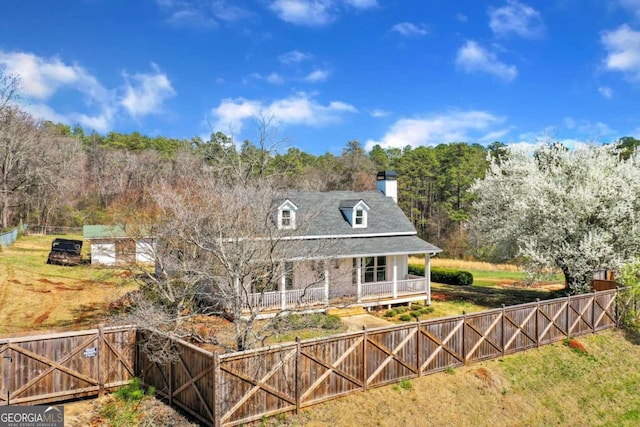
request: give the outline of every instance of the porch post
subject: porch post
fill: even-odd
[[[324,271],[324,297],[325,303],[328,307],[329,303],[329,281],[330,283],[329,275],[329,271],[328,262],[325,262]]]
[[[397,287],[398,283],[397,278],[398,264],[397,259],[397,255],[394,255],[393,258],[393,297],[395,300],[398,296]]]
[[[357,303],[361,303],[362,297],[362,270],[361,272],[362,266],[362,258],[356,258],[356,273],[357,295]]]
[[[431,289],[430,270],[431,264],[430,255],[429,253],[425,253],[425,277],[426,287],[427,301],[427,305],[431,305]]]
[[[286,266],[283,262],[282,267],[279,290],[280,291],[281,305],[281,310],[285,310],[287,306],[286,295]]]

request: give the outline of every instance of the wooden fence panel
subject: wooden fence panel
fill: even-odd
[[[297,388],[296,373],[297,345],[287,345],[278,348],[238,353],[228,356],[224,355],[220,357],[219,397],[220,413],[220,420],[223,425],[237,425],[260,419],[261,417],[296,410],[296,392]]]
[[[418,328],[414,325],[403,325],[399,327],[387,328],[383,330],[372,331],[367,334],[366,349],[367,362],[365,368],[365,376],[368,387],[377,387],[406,378],[418,376],[417,348],[418,342]]]
[[[531,303],[505,308],[503,311],[503,350],[505,354],[509,354],[528,349],[537,346],[537,315],[538,307],[536,303]]]
[[[567,297],[553,300],[539,302],[538,309],[538,344],[541,345],[552,343],[567,337],[567,317],[569,300]]]
[[[58,401],[100,394],[106,389],[118,386],[130,380],[133,371],[132,350],[135,345],[130,327],[70,332],[24,337],[8,338],[0,341],[0,355],[2,359],[2,391],[0,404],[34,404]]]
[[[503,314],[502,310],[492,310],[494,311],[484,312],[466,316],[464,331],[464,343],[465,359],[466,363],[484,360],[496,357],[502,354],[502,326]]]
[[[432,373],[459,366],[464,364],[464,343],[463,338],[464,316],[449,318],[420,322],[420,338],[418,346],[419,350],[420,372],[421,375]]]
[[[146,384],[155,388],[157,394],[167,399],[171,405],[174,405],[193,416],[205,425],[214,425],[216,412],[214,396],[215,390],[215,359],[213,354],[186,342],[176,339],[167,338],[165,350],[171,355],[164,364],[150,360],[145,351],[138,351],[138,373]],[[149,340],[149,333],[143,331],[138,331],[138,340]],[[154,334],[153,339],[159,343],[160,336]]]
[[[568,319],[567,336],[577,336],[594,332],[593,323],[594,319],[593,314],[593,310],[594,294],[585,294],[587,295],[572,296],[568,304]]]
[[[597,331],[617,326],[616,301],[618,293],[617,289],[608,291],[597,292],[595,295],[593,312],[594,318],[594,330]]]
[[[300,357],[298,366],[299,382],[299,392],[300,406],[305,407],[343,395],[365,389],[364,370],[364,345],[366,333],[363,331],[358,333],[344,334],[328,339],[314,340],[300,345]]]

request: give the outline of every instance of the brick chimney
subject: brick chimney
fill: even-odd
[[[377,173],[377,189],[387,196],[392,198],[396,204],[397,202],[397,173],[394,171],[381,171]]]

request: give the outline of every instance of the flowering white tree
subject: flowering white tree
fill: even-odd
[[[492,161],[484,179],[477,181],[471,189],[477,196],[475,217],[470,225],[481,244],[522,258],[533,267],[558,268],[563,272],[570,291],[577,293],[585,291],[595,270],[616,268],[640,254],[640,158],[636,153],[627,159],[622,159],[616,146],[582,146],[571,151],[559,143],[533,147],[510,146],[507,155]]]

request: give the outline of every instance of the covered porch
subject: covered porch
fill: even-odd
[[[357,305],[368,307],[396,304],[414,301],[424,301],[431,304],[431,289],[430,274],[432,253],[424,252],[424,277],[408,275],[408,254],[371,254],[350,258],[324,260],[320,263],[323,267],[317,276],[317,280],[305,280],[304,268],[297,274],[293,274],[290,261],[283,267],[278,289],[256,293],[248,293],[244,305],[245,310],[272,311],[301,310]],[[349,280],[345,282],[345,275]]]

